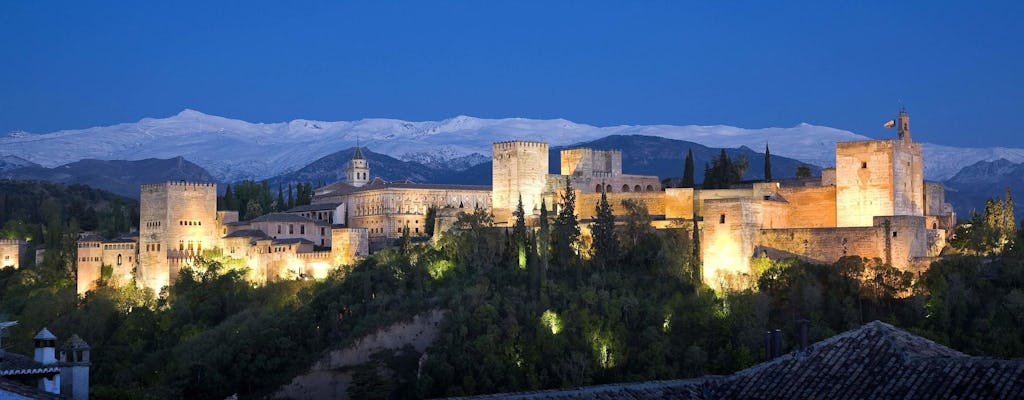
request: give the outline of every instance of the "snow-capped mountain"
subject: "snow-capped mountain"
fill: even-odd
[[[372,119],[332,122],[299,119],[280,123],[255,123],[204,114],[192,109],[167,118],[147,118],[138,122],[41,134],[20,133],[0,138],[0,156],[11,155],[48,167],[61,165],[87,158],[110,160],[185,157],[206,169],[219,180],[264,179],[297,170],[326,155],[360,144],[377,152],[426,165],[462,169],[489,160],[492,142],[521,139],[546,141],[553,146],[562,146],[594,140],[611,135],[648,135],[696,142],[711,147],[737,148],[743,145],[759,151],[769,142],[772,153],[822,166],[834,164],[834,144],[839,141],[869,140],[864,136],[834,128],[802,124],[789,128],[746,129],[728,126],[683,126],[663,125],[595,127],[562,119],[540,120],[519,118],[485,119],[461,116],[441,121],[410,122],[392,119]],[[965,149],[926,144],[924,148],[926,179],[945,180],[963,167],[979,161],[1003,158],[1016,162],[1024,162],[1024,149],[1008,148]]]

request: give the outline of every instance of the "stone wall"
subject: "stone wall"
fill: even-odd
[[[694,200],[695,194],[693,188],[666,188],[664,192],[665,194],[665,213],[666,219],[692,219],[694,215]]]
[[[99,241],[78,241],[76,248],[77,293],[81,295],[87,291],[95,288],[95,281],[100,278],[103,259],[103,254],[102,243]]]
[[[349,265],[355,263],[358,259],[369,255],[369,241],[368,230],[364,228],[334,228],[331,230],[333,247],[331,248],[332,266]]]
[[[894,140],[864,141],[837,143],[836,154],[837,225],[842,227],[865,226],[872,226],[872,217],[880,215],[894,215],[893,190],[893,152]]]
[[[24,240],[16,239],[0,239],[0,268],[8,268],[8,267],[17,269],[21,267],[26,257],[27,244]]]
[[[560,175],[571,176],[594,177],[610,177],[622,174],[622,155],[620,150],[598,150],[587,148],[578,148],[574,149],[566,149],[560,151]]]
[[[779,225],[776,227],[797,228],[824,227],[836,227],[837,216],[836,201],[836,186],[807,186],[805,187],[790,187],[780,188],[777,195],[788,204],[788,217],[785,225]]]
[[[920,144],[910,142],[909,138],[905,140],[897,140],[893,142],[893,203],[894,210],[890,213],[879,215],[910,215],[919,216],[924,215],[925,203],[925,196],[923,184],[923,174],[922,151]]]
[[[607,193],[607,201],[611,205],[614,215],[618,216],[625,215],[625,208],[621,205],[624,200],[633,200],[646,206],[650,215],[654,216],[659,215],[665,215],[665,192],[656,192],[626,193]],[[596,217],[596,207],[599,202],[601,197],[601,193],[585,193],[577,191],[576,208],[576,214],[579,219],[592,219]]]

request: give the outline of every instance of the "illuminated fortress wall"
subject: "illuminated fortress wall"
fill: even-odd
[[[521,196],[525,213],[531,214],[540,209],[541,201],[546,185],[549,166],[548,157],[548,143],[527,141],[494,142],[493,149],[491,208],[496,221],[508,220],[515,209]]]
[[[216,217],[216,185],[212,183],[174,182],[141,185],[140,214],[139,264],[136,279],[140,286],[150,288],[156,291],[172,282],[180,268],[180,260],[191,254],[200,254],[203,249],[211,249],[215,247],[219,238]],[[179,260],[174,262],[169,259]]]

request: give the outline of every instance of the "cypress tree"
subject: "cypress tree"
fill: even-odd
[[[513,248],[515,252],[514,256],[517,260],[519,269],[523,269],[526,265],[526,236],[525,213],[523,206],[521,194],[520,194],[517,207],[514,213],[516,220],[513,232]]]
[[[293,186],[290,182],[289,184],[289,188],[287,201],[287,205],[289,209],[293,208],[295,206],[295,202],[293,194]]]
[[[770,151],[768,146],[766,143],[765,151],[764,174],[766,183],[772,181],[771,160]]]
[[[539,228],[538,232],[539,238],[536,237],[538,253],[540,259],[539,268],[539,283],[538,287],[542,287],[545,281],[550,257],[549,251],[550,247],[550,228],[548,220],[548,211],[546,205],[546,201],[542,199],[540,214]]]
[[[615,219],[612,208],[607,200],[606,191],[602,191],[601,198],[595,209],[596,213],[596,218],[592,227],[593,245],[593,260],[595,265],[600,268],[611,266],[616,262],[618,255],[618,243],[614,232],[615,226]]]
[[[276,211],[283,211],[290,208],[286,204],[284,200],[282,186],[279,182],[278,191],[276,203]]]
[[[682,187],[686,188],[690,188],[694,187],[694,161],[692,152],[692,148],[688,150],[688,152],[684,164],[684,171],[682,179]]]
[[[555,222],[555,231],[556,247],[559,263],[563,268],[568,267],[572,256],[573,246],[579,241],[580,231],[578,221],[575,215],[575,195],[569,177],[566,177],[566,185],[562,198],[562,205],[559,210]]]
[[[1003,219],[1003,231],[1007,238],[1014,238],[1017,230],[1014,212],[1014,206],[1010,187],[1007,187],[1006,192],[1006,196],[1004,204]]]
[[[232,211],[238,211],[237,199],[232,189],[230,184],[228,184],[225,191],[224,198],[224,209]]]

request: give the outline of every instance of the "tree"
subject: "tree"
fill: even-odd
[[[538,287],[540,287],[546,279],[547,270],[550,257],[550,244],[551,238],[546,201],[542,199],[540,211],[540,216],[539,227],[536,240],[538,243],[538,255],[540,259],[539,272],[539,282]]]
[[[812,176],[811,170],[809,166],[802,164],[797,167],[795,172],[796,178],[800,179],[809,178]]]
[[[279,183],[275,210],[278,211],[283,211],[288,209],[291,207],[288,207],[284,200],[283,194],[282,185]]]
[[[602,269],[616,264],[618,257],[618,243],[615,233],[615,218],[612,208],[608,202],[606,191],[602,190],[601,198],[596,207],[596,217],[591,229],[593,240],[592,248],[593,254],[592,260],[595,266]]]
[[[731,187],[732,184],[740,182],[741,177],[749,166],[749,163],[744,155],[737,155],[735,160],[730,159],[726,153],[725,149],[721,149],[719,156],[713,160],[709,167],[706,163],[705,172],[705,178],[702,187],[706,189],[722,189]]]
[[[526,235],[525,212],[523,206],[521,193],[520,194],[517,207],[513,214],[516,219],[513,231],[512,243],[511,243],[519,268],[525,268],[526,264]]]
[[[295,206],[295,202],[293,192],[294,191],[293,184],[289,183],[288,189],[288,193],[287,204],[289,209],[294,208]]]
[[[568,267],[572,258],[574,248],[579,240],[580,232],[578,221],[575,214],[575,194],[570,181],[569,177],[566,177],[566,185],[563,193],[561,197],[561,204],[554,225],[556,245],[556,252],[560,266],[564,267]]]
[[[766,143],[765,151],[764,166],[764,171],[765,181],[769,183],[772,179],[771,162],[771,157],[769,148]]]
[[[690,188],[694,187],[694,160],[692,150],[692,148],[690,148],[685,159],[684,166],[684,171],[682,179],[682,187],[686,188]]]
[[[430,206],[427,210],[424,222],[424,229],[427,237],[433,237],[436,223],[437,207],[435,206]]]

